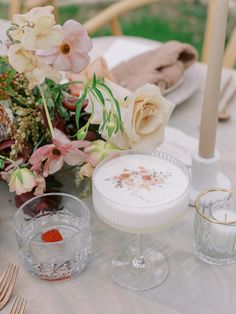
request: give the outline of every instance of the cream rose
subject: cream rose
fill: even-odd
[[[147,84],[137,89],[132,95],[127,97],[124,107],[122,110],[122,119],[124,128],[124,132],[130,147],[136,151],[145,152],[151,152],[154,148],[162,143],[164,139],[164,129],[175,106],[161,95],[160,90],[156,85]]]
[[[112,138],[108,137],[107,132],[103,132],[102,135],[107,141],[123,149],[132,149],[141,152],[150,152],[164,141],[164,129],[175,106],[161,95],[160,90],[156,85],[147,84],[139,88],[133,93],[129,90],[125,90],[121,87],[113,83],[110,86],[112,90],[115,90],[115,94],[118,95],[121,89],[122,99],[126,93],[125,101],[120,102],[121,106],[121,112],[123,127],[123,133],[119,132],[115,134],[113,133]],[[118,99],[120,101],[119,96]]]

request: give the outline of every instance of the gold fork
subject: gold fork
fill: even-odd
[[[0,284],[0,310],[5,306],[9,299],[13,290],[16,280],[19,268],[19,267],[10,263],[7,266],[2,278],[1,277]]]
[[[16,296],[15,300],[14,301],[13,305],[10,310],[9,314],[23,314],[25,310],[27,300],[20,296]]]

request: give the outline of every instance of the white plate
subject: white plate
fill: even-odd
[[[181,161],[188,167],[191,167],[192,163],[192,152],[197,150],[198,148],[198,140],[195,138],[188,135],[182,131],[178,129],[170,127],[166,127],[165,132],[165,139],[163,144],[158,147],[157,146],[157,150],[161,150],[162,151],[167,152],[173,155]]]
[[[102,55],[106,60],[110,69],[111,69],[123,61],[126,61],[133,57],[145,52],[159,47],[162,44],[159,42],[143,38],[127,36],[108,36],[106,37],[102,37],[94,38],[93,41],[94,46],[92,51],[90,55],[92,60]],[[189,98],[198,89],[199,84],[197,68],[194,64],[186,70],[182,79],[169,89],[166,93],[166,98],[171,101],[177,105],[181,104]]]

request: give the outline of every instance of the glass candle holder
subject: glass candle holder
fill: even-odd
[[[220,189],[214,189],[205,191],[199,195],[196,201],[196,211],[194,223],[194,238],[193,245],[196,256],[207,263],[219,265],[224,265],[236,262],[236,193],[235,191]]]
[[[51,281],[65,279],[82,271],[90,259],[91,251],[90,217],[88,209],[84,203],[76,197],[62,193],[49,193],[39,197],[36,197],[28,201],[19,208],[14,217],[14,226],[21,259],[26,269],[33,274],[45,280]]]

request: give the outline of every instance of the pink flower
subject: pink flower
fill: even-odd
[[[95,167],[99,162],[108,156],[115,156],[121,151],[118,147],[114,145],[109,143],[102,140],[95,140],[97,141],[93,141],[91,145],[89,147],[85,148],[85,152],[89,155],[88,156],[86,159],[87,162],[91,165]]]
[[[40,175],[36,175],[35,179],[36,183],[36,187],[37,186],[34,192],[34,195],[39,196],[41,196],[44,192],[46,189],[46,184],[45,179],[42,175],[38,174]]]
[[[77,73],[81,71],[86,68],[89,63],[90,59],[88,53],[92,48],[92,41],[88,36],[87,32],[83,26],[79,23],[73,20],[69,20],[64,23],[63,27],[64,34],[64,38],[61,44],[47,50],[38,50],[37,53],[38,55],[44,62],[53,66],[53,70],[66,71],[72,71]]]
[[[39,173],[43,164],[43,176],[45,177],[58,171],[62,168],[64,162],[72,166],[78,165],[83,163],[87,155],[78,148],[85,148],[91,144],[86,141],[70,141],[67,136],[58,129],[54,129],[53,143],[48,145],[43,146],[34,151],[29,160],[29,162],[32,166],[31,170],[35,171],[35,172]]]

